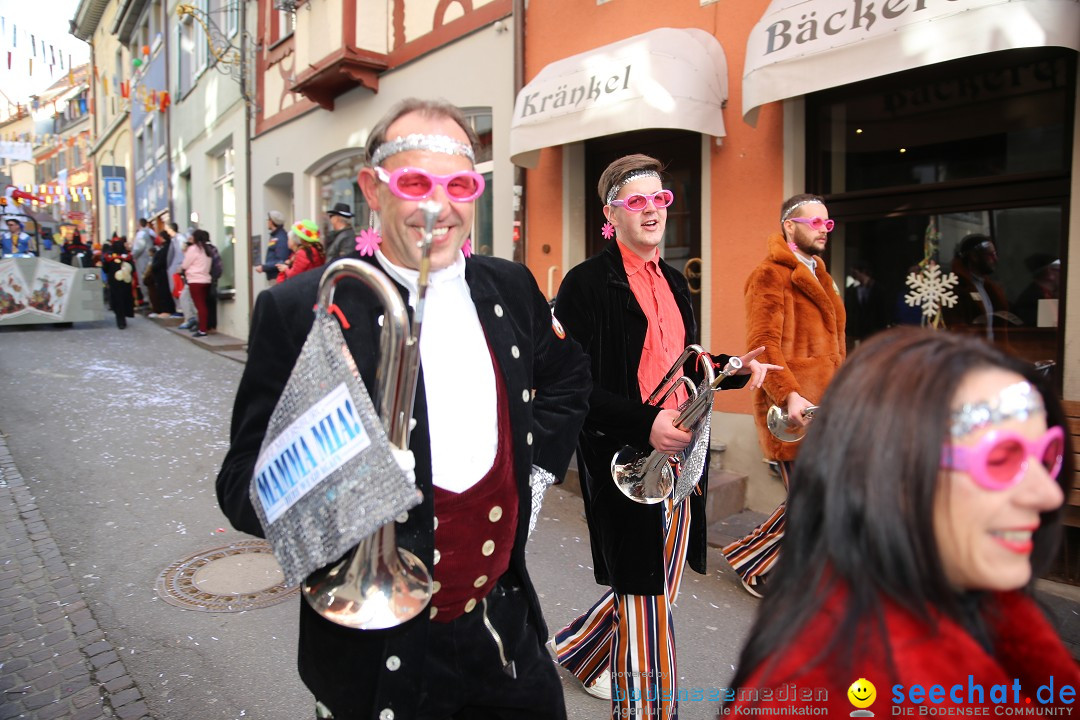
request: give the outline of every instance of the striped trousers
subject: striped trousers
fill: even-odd
[[[775,564],[779,556],[780,546],[786,524],[786,502],[780,504],[767,519],[747,536],[724,547],[722,552],[733,569],[749,586],[757,585],[757,578],[769,572]],[[780,475],[786,490],[789,486],[789,479],[793,461],[778,461]]]
[[[665,594],[657,596],[617,594],[609,588],[590,609],[554,635],[554,644],[558,662],[587,687],[604,674],[610,678],[612,693],[612,718],[631,717],[677,720],[677,684],[675,640],[671,606],[677,598],[686,556],[690,521],[689,497],[676,504],[669,500],[664,503],[665,521]]]

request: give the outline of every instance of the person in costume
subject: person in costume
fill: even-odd
[[[677,713],[675,644],[671,608],[678,593],[684,562],[699,573],[705,573],[707,462],[696,490],[686,498],[647,505],[632,501],[618,489],[611,474],[612,456],[626,445],[673,454],[683,451],[691,441],[691,433],[673,425],[686,394],[682,387],[659,406],[645,403],[689,343],[697,343],[698,332],[686,278],[662,259],[660,250],[669,206],[676,200],[673,191],[663,188],[660,161],[637,153],[613,161],[600,176],[598,190],[605,216],[604,237],[614,240],[599,253],[568,272],[560,288],[553,312],[570,337],[580,342],[591,360],[592,387],[588,417],[578,443],[578,466],[591,543],[596,583],[610,587],[591,608],[556,633],[551,644],[558,662],[578,679],[589,694],[611,701],[613,717],[675,718]],[[742,375],[725,379],[720,388],[758,387],[771,367],[754,361],[760,349],[745,356]],[[688,374],[701,382],[696,358],[687,363]],[[715,357],[718,370],[727,364],[729,355]]]
[[[955,304],[943,309],[945,322],[949,329],[955,332],[966,332],[983,336],[992,343],[995,339],[995,332],[1007,327],[1009,306],[1004,287],[992,278],[998,265],[997,247],[993,239],[986,234],[974,233],[964,237],[957,247],[951,268],[959,280],[954,290],[958,300]]]
[[[1061,535],[1061,505],[1073,479],[1073,454],[1060,403],[1029,364],[1011,357],[975,337],[915,328],[898,328],[875,335],[855,350],[830,384],[795,464],[788,506],[786,545],[742,654],[729,694],[737,714],[748,714],[765,708],[821,706],[829,716],[854,715],[895,716],[900,706],[931,706],[939,714],[957,714],[951,709],[1004,703],[1026,714],[1040,705],[1058,706],[1065,699],[1055,691],[1038,693],[1040,686],[1052,683],[1055,688],[1080,685],[1080,671],[1032,595],[1033,584],[1053,559]],[[815,689],[814,702],[778,690],[791,687]],[[993,686],[1008,688],[994,699]]]
[[[109,304],[115,316],[117,327],[126,330],[128,318],[134,317],[133,270],[133,257],[128,248],[126,237],[113,235],[112,242],[103,249],[101,259],[102,267],[107,283]]]
[[[278,275],[277,265],[286,262],[290,254],[288,238],[288,234],[284,227],[285,220],[283,214],[275,209],[268,212],[267,220],[268,238],[264,264],[254,266],[255,272],[264,273],[269,283],[275,281]]]
[[[291,254],[287,261],[276,265],[277,275],[276,282],[280,284],[289,279],[309,270],[321,267],[327,262],[325,252],[320,240],[320,235],[317,225],[311,220],[305,219],[294,223],[289,233],[288,244]]]
[[[31,237],[23,231],[23,226],[21,222],[14,218],[7,218],[5,222],[8,229],[0,234],[0,254],[4,255],[19,254],[24,254],[29,253],[29,249]]]
[[[548,305],[528,268],[514,262],[462,253],[485,180],[474,168],[475,133],[456,106],[411,98],[394,106],[372,129],[358,183],[370,207],[380,218],[381,233],[366,230],[361,250],[349,256],[382,269],[409,304],[416,302],[424,219],[419,205],[428,198],[442,205],[434,229],[420,349],[420,371],[410,443],[422,503],[400,518],[395,531],[398,546],[413,553],[433,573],[435,590],[429,607],[412,621],[383,631],[351,630],[328,621],[300,600],[299,675],[317,699],[319,716],[339,720],[481,718],[513,720],[563,720],[565,711],[560,678],[543,647],[547,630],[525,560],[525,546],[534,509],[534,492],[564,476],[586,410],[589,382],[587,360],[579,345],[555,330]],[[248,361],[237,392],[231,429],[231,444],[216,482],[219,502],[235,529],[263,536],[249,492],[254,466],[272,414],[310,330],[321,272],[307,272],[259,294],[253,314]],[[346,322],[342,331],[360,376],[373,396],[383,308],[356,280],[338,283],[333,302]]]
[[[834,223],[821,196],[800,193],[782,202],[780,214],[781,231],[767,238],[767,255],[748,277],[744,290],[747,319],[747,341],[753,346],[764,345],[763,360],[783,367],[770,375],[753,397],[754,415],[760,445],[766,459],[775,463],[784,486],[788,488],[792,464],[803,441],[783,442],[768,430],[767,419],[771,405],[782,407],[794,426],[805,427],[809,421],[803,416],[807,409],[819,402],[827,385],[846,356],[846,314],[843,297],[826,268],[823,257]],[[721,551],[749,593],[762,598],[767,577],[780,554],[785,522],[785,503],[781,503],[770,516],[748,535],[725,546]]]
[[[355,249],[356,233],[352,223],[354,216],[348,204],[339,202],[331,209],[327,211],[331,231],[327,246],[326,254],[329,261],[348,255]]]

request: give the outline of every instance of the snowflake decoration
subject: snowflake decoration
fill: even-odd
[[[378,231],[369,228],[362,231],[356,238],[356,248],[362,256],[373,256],[375,251],[379,246],[382,240]]]
[[[905,295],[905,301],[908,306],[921,306],[924,319],[930,320],[936,328],[943,307],[953,308],[958,301],[958,297],[952,290],[960,281],[955,273],[942,274],[941,267],[932,261],[920,271],[909,274],[905,282],[913,291]]]
[[[462,252],[465,258],[469,258],[472,254],[472,242],[471,237],[468,237],[462,247]]]
[[[611,239],[614,234],[614,227],[610,222],[606,222],[602,227],[602,235],[604,239]]]

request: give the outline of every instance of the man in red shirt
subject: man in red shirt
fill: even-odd
[[[649,506],[631,501],[615,486],[610,469],[614,454],[625,445],[675,454],[689,446],[691,434],[672,425],[685,392],[674,393],[660,407],[644,403],[689,343],[698,341],[687,280],[660,257],[668,207],[676,198],[662,186],[660,161],[644,155],[629,155],[613,162],[602,174],[598,189],[609,224],[604,227],[605,236],[616,238],[597,255],[567,272],[555,305],[556,318],[589,355],[593,385],[588,416],[578,444],[578,465],[592,548],[596,582],[609,588],[594,606],[556,634],[551,643],[559,663],[577,677],[590,695],[611,699],[613,717],[673,718],[677,710],[675,651],[670,607],[677,595],[684,559],[698,572],[705,573],[707,460],[698,489],[682,501],[665,500]],[[743,376],[726,379],[720,388],[759,387],[769,367],[753,360],[760,350],[744,356]],[[722,367],[729,358],[720,354],[716,363]]]

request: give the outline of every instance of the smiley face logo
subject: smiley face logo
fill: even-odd
[[[870,681],[864,678],[860,678],[849,686],[847,694],[849,700],[854,707],[861,709],[867,708],[873,704],[876,698],[876,688]]]

